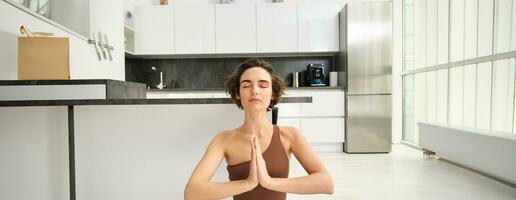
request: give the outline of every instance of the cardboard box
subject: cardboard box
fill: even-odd
[[[61,37],[18,37],[18,80],[56,80],[70,79],[69,52],[69,38]]]

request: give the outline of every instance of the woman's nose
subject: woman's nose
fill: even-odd
[[[258,89],[260,89],[256,86],[253,86],[251,92],[251,94],[258,94]]]

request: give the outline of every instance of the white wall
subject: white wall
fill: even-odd
[[[123,0],[111,0],[107,1],[101,0],[90,0],[90,31],[100,31],[103,33],[108,34],[109,39],[109,43],[115,47],[113,54],[113,61],[106,60],[98,61],[95,55],[93,60],[89,60],[90,64],[84,68],[78,68],[76,76],[77,78],[82,79],[93,77],[102,77],[120,80],[125,80],[125,62],[123,16]],[[87,45],[92,55],[94,55],[93,47],[91,45]]]
[[[12,108],[0,107],[0,199],[20,200],[25,199],[58,200],[62,200],[69,199],[67,137],[67,108],[63,106],[61,107],[26,107]]]
[[[99,0],[90,0],[90,24],[91,30],[100,30],[108,35],[110,44],[116,49],[112,52],[113,57],[113,61],[98,61],[94,47],[86,42],[83,37],[74,35],[31,15],[24,12],[3,1],[0,1],[0,19],[2,19],[0,27],[0,59],[3,63],[0,66],[0,80],[18,80],[18,63],[17,59],[18,53],[17,39],[20,35],[19,30],[20,25],[25,25],[32,31],[52,32],[59,36],[70,38],[70,71],[72,79],[106,79],[125,80],[125,61],[123,37],[123,4],[122,0],[103,1]]]
[[[89,6],[89,0],[51,0],[50,7],[50,19],[86,37],[90,37],[89,16],[90,11]]]

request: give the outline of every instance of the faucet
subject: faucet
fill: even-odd
[[[163,72],[160,71],[160,83],[156,86],[158,89],[162,89],[166,86],[165,85],[163,81]]]
[[[160,81],[158,85],[154,85],[157,87],[155,88],[162,89],[167,85],[164,83],[163,76],[163,72],[158,70],[156,67],[152,66],[151,69],[154,71],[159,71],[160,75]]]

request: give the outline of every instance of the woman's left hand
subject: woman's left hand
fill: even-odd
[[[262,154],[261,148],[259,144],[260,144],[257,137],[255,137],[254,142],[255,147],[256,151],[255,150],[256,155],[257,173],[259,183],[265,188],[269,188],[271,180],[271,178],[269,174],[268,173],[265,161]]]

